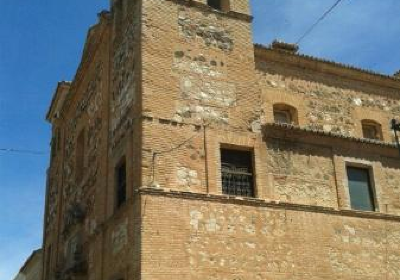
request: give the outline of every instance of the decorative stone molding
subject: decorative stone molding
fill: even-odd
[[[353,217],[376,220],[384,220],[400,222],[400,216],[391,215],[377,212],[366,212],[351,210],[336,210],[331,207],[315,206],[281,202],[280,201],[243,197],[234,197],[226,195],[207,194],[203,193],[181,192],[167,189],[157,188],[158,189],[143,187],[135,191],[137,194],[141,195],[162,196],[172,198],[205,201],[246,206],[282,209],[305,212],[322,213],[339,216],[349,217]]]

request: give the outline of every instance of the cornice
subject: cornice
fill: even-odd
[[[351,136],[347,136],[337,133],[329,132],[322,130],[313,129],[289,124],[270,123],[266,123],[262,125],[263,133],[267,136],[268,129],[274,129],[280,131],[291,131],[296,132],[299,134],[305,134],[312,135],[318,137],[328,137],[345,141],[356,143],[360,143],[370,145],[377,146],[394,149],[397,149],[397,145],[393,143],[376,140],[372,139],[360,138]]]
[[[52,122],[54,111],[58,106],[58,105],[62,107],[64,105],[62,104],[57,104],[60,102],[64,103],[64,100],[59,100],[63,98],[60,96],[63,92],[64,91],[62,90],[67,88],[68,92],[71,86],[71,82],[69,81],[60,81],[59,83],[58,81],[57,87],[54,94],[53,95],[50,106],[46,114],[46,120],[50,122]]]
[[[319,213],[330,215],[346,217],[353,217],[365,219],[384,220],[400,222],[400,216],[393,215],[377,212],[369,212],[350,210],[339,210],[332,207],[328,207],[309,205],[298,204],[283,202],[275,200],[271,200],[255,198],[242,197],[214,194],[184,192],[161,188],[143,187],[135,191],[140,195],[160,196],[178,199],[193,200],[219,203],[224,204],[239,205],[263,208],[267,208],[287,210],[302,212]]]

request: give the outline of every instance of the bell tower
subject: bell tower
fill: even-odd
[[[156,125],[143,123],[143,151],[155,151],[153,143],[158,143],[162,146],[166,139],[159,133],[166,129],[167,122],[179,124],[182,128],[191,125],[202,127],[206,124],[210,131],[217,126],[224,128],[236,128],[248,132],[248,124],[258,117],[254,115],[254,109],[259,101],[260,97],[255,86],[254,50],[252,36],[252,17],[250,13],[249,0],[147,0],[142,2],[141,45],[141,99],[142,113],[150,118],[164,120]],[[176,171],[171,170],[160,173],[157,180],[161,181],[161,185],[168,187],[176,186]],[[142,185],[148,184],[151,176],[149,169],[144,168]],[[178,139],[172,139],[172,143],[179,143],[185,137],[172,133]],[[151,162],[151,155],[144,154],[143,161],[148,156]],[[206,184],[207,179],[202,178],[202,185]],[[174,161],[179,165],[179,160],[175,156]],[[169,179],[169,172],[174,173]],[[181,168],[172,166],[171,169]]]

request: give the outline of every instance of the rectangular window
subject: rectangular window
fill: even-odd
[[[381,138],[378,127],[374,125],[366,124],[362,124],[363,137],[369,139],[381,140]]]
[[[80,183],[83,178],[84,171],[85,165],[85,132],[86,131],[82,130],[79,135],[76,142],[76,181]]]
[[[125,203],[126,199],[127,174],[126,173],[126,162],[125,158],[124,158],[117,167],[116,170],[116,208],[122,207],[120,206]]]
[[[252,151],[246,151],[227,149],[221,149],[222,188],[223,195],[225,194],[237,196],[254,197],[253,158]]]
[[[369,170],[364,168],[348,167],[347,168],[348,182],[350,197],[351,204],[351,208],[355,210],[368,211],[375,211],[374,195],[371,184]]]
[[[214,9],[219,10],[224,12],[228,12],[230,8],[230,5],[229,0],[207,0],[207,4]]]
[[[275,123],[284,124],[291,124],[292,122],[290,112],[281,110],[283,111],[274,110],[274,119]]]

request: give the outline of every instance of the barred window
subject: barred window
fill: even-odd
[[[221,149],[222,189],[223,194],[225,194],[237,196],[254,197],[254,185],[253,162],[253,156],[251,151],[247,151],[228,149]]]

